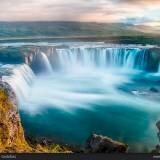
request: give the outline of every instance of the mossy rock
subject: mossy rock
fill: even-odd
[[[9,137],[9,130],[7,126],[8,125],[6,125],[2,123],[0,123],[0,147],[5,146],[7,146]]]

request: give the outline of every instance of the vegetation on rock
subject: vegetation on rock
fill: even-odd
[[[24,135],[23,128],[22,128],[19,116],[18,111],[16,108],[9,99],[6,93],[6,91],[1,89],[0,92],[0,152],[27,152],[31,150],[31,149],[25,140]]]

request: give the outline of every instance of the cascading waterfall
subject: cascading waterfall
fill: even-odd
[[[44,53],[40,51],[36,52],[36,57],[33,62],[34,64],[36,64],[34,61],[38,60],[37,61],[38,67],[36,68],[40,68],[38,64],[42,64],[42,68],[46,70],[46,72],[51,73],[53,72],[53,67],[55,62],[61,69],[74,68],[72,67],[93,68],[101,68],[105,69],[110,68],[123,68],[141,70],[146,70],[148,63],[149,52],[147,52],[147,49],[143,48],[107,48],[103,47],[91,48],[80,47],[78,48],[66,48],[56,49],[53,53],[53,51],[49,53],[49,55]]]
[[[25,61],[33,70],[34,71],[36,72],[34,73],[41,72],[46,73],[47,75],[47,73],[51,74],[53,71],[51,63],[48,57],[47,58],[47,54],[39,50],[35,50],[37,51],[33,54],[29,54],[26,58],[25,56]]]
[[[19,65],[14,68],[12,72],[13,72],[11,76],[3,76],[3,81],[7,82],[12,88],[15,92],[19,101],[20,101],[20,103],[23,101],[27,100],[29,95],[31,86],[35,78],[35,76],[33,72],[29,66],[25,64],[21,65]],[[13,67],[12,65],[10,69]]]
[[[43,62],[45,66],[44,66],[46,69],[48,73],[52,73],[53,69],[52,71],[52,67],[48,58],[45,53],[41,52],[40,53],[40,54],[42,58]]]
[[[68,48],[56,49],[56,53],[52,51],[50,54],[54,60],[54,57],[59,64],[59,65],[61,69],[72,68],[81,67],[85,69],[90,68],[90,69],[101,68],[105,69],[110,68],[126,68],[144,70],[147,64],[147,60],[148,52],[146,52],[146,49],[134,48],[129,49],[127,48],[103,48],[105,47],[89,48],[80,47],[78,48]],[[27,97],[29,94],[30,86],[35,76],[35,75],[32,70],[28,65],[24,64],[25,65],[16,66],[13,70],[13,74],[12,76],[4,77],[6,81],[10,84],[17,94],[18,97],[23,97],[23,99],[27,99]],[[52,74],[53,73],[52,60],[47,54],[38,50],[35,55],[37,55],[36,56],[32,58],[34,64],[35,63],[39,64],[41,63],[44,68],[46,73],[48,74]],[[159,73],[160,71],[160,66],[159,68]]]
[[[133,69],[145,70],[147,63],[148,52],[146,52],[146,49],[132,48],[134,49],[120,48],[85,48],[81,47],[83,48],[75,48],[57,49],[57,54],[60,62],[60,66],[63,68],[64,67],[71,67],[79,65],[85,67],[100,67],[104,68],[109,67],[123,67]]]

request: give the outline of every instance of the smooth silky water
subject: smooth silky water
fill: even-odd
[[[157,130],[155,124],[159,117],[160,111],[160,94],[156,100],[154,94],[149,92],[149,88],[154,86],[159,89],[160,73],[160,69],[157,69],[157,73],[150,73],[144,70],[147,64],[147,56],[148,54],[144,48],[133,48],[129,49],[123,48],[87,47],[79,46],[81,47],[63,48],[50,51],[42,52],[39,49],[35,54],[35,58],[33,58],[33,67],[26,64],[18,65],[14,65],[13,74],[10,76],[3,76],[4,80],[10,84],[16,93],[19,101],[19,105],[22,122],[26,133],[33,136],[49,137],[61,142],[77,145],[83,145],[88,136],[93,133],[104,135],[116,140],[129,144],[129,152],[148,152],[158,143],[157,134]],[[146,94],[153,94],[153,96],[140,96],[137,94],[139,90],[143,90]],[[38,67],[36,64],[41,64],[43,67],[43,71],[37,73]],[[2,66],[9,68],[13,68],[13,66]]]

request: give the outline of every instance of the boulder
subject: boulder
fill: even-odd
[[[160,48],[155,48],[157,47],[153,48],[150,48],[149,50],[153,58],[154,59],[159,61],[160,59]]]
[[[158,93],[160,91],[156,88],[152,87],[150,89],[151,92]]]
[[[160,144],[159,144],[157,145],[156,145],[155,149],[152,150],[151,153],[160,153]],[[156,124],[156,125],[158,129],[159,130],[157,134],[159,141],[160,143],[160,122],[159,120]]]
[[[151,154],[152,153],[160,153],[160,145],[156,145],[156,148],[152,150]]]
[[[147,63],[148,63],[147,66],[148,71],[157,72],[158,66],[159,66],[160,58],[160,48],[151,48],[149,49],[148,50],[148,54],[149,52]]]
[[[156,124],[156,125],[158,129],[159,130],[157,134],[159,141],[160,143],[160,122],[159,120]]]
[[[128,150],[128,145],[120,142],[115,141],[107,137],[100,135],[92,134],[87,140],[85,145],[84,152],[87,153],[126,153]]]

